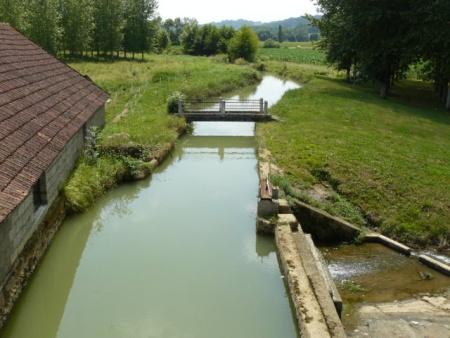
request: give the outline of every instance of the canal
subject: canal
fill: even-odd
[[[192,134],[182,138],[169,158],[161,165],[150,179],[118,187],[99,200],[96,205],[84,214],[72,216],[66,220],[17,304],[1,336],[11,338],[167,337],[188,338],[216,337],[269,338],[298,337],[288,298],[279,268],[273,240],[256,236],[255,227],[258,187],[256,142],[254,136],[255,123],[203,123],[196,123]],[[300,86],[268,75],[257,88],[245,89],[229,97],[250,99],[263,97],[274,105],[287,90]]]

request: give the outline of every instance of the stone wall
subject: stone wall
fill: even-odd
[[[105,118],[104,108],[101,108],[86,124],[85,128],[79,130],[66,145],[64,149],[57,157],[53,163],[45,173],[43,181],[43,186],[45,187],[46,203],[36,209],[33,200],[32,192],[0,225],[0,293],[12,274],[17,260],[24,249],[27,243],[47,216],[48,212],[57,199],[61,190],[72,171],[83,149],[85,129],[94,126],[103,126]]]

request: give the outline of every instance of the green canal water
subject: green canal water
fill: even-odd
[[[256,147],[253,123],[199,123],[194,125],[194,134],[180,140],[172,154],[150,179],[118,187],[99,200],[94,207],[84,214],[73,216],[66,220],[16,306],[1,336],[11,338],[100,338],[105,337],[222,338],[281,338],[298,337],[289,301],[279,268],[273,240],[256,236],[255,231],[258,185]],[[285,90],[296,87],[272,77],[266,77],[260,86],[249,91],[246,97],[261,96],[264,90],[271,94],[269,100],[273,103],[280,99]]]

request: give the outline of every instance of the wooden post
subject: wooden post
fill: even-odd
[[[264,100],[262,97],[260,100],[260,113],[264,113]]]
[[[221,114],[225,114],[226,112],[226,102],[223,100],[221,100],[220,103],[220,112]]]
[[[179,114],[183,114],[183,102],[180,98],[178,101],[178,112]]]
[[[268,101],[265,101],[264,104],[264,113],[267,114],[268,114]]]

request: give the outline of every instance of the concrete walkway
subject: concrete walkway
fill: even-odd
[[[424,297],[398,302],[385,303],[374,305],[366,305],[361,307],[358,312],[361,325],[349,333],[349,337],[394,338],[422,338],[427,337],[446,338],[450,338],[450,294],[442,296]]]

